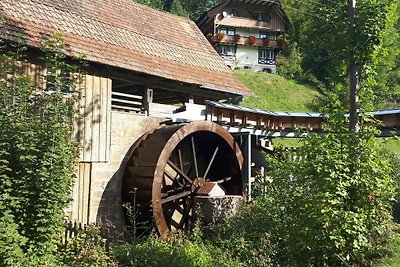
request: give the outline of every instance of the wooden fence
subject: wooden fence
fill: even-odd
[[[109,247],[111,239],[110,234],[110,232],[108,228],[103,228],[93,225],[87,225],[85,224],[72,221],[67,221],[69,222],[66,222],[64,235],[62,239],[62,244],[67,247],[68,241],[82,233],[88,232],[91,229],[98,229],[97,232],[98,232],[100,241],[104,244],[104,246],[107,252],[109,252]]]

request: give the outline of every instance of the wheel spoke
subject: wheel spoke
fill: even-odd
[[[162,204],[173,201],[183,198],[193,193],[190,191],[184,191],[179,193],[178,193],[167,197],[162,199],[161,202]]]
[[[171,182],[172,180],[172,183],[175,183],[175,181],[178,185],[183,186],[183,184],[179,181],[178,177],[179,179],[179,173],[176,173],[175,177],[174,177],[168,172],[166,171],[164,172],[165,176],[163,177],[167,177]],[[164,179],[165,181],[165,178]]]
[[[175,165],[172,161],[168,160],[168,164],[170,165],[172,169],[178,173],[191,184],[192,184],[193,181],[182,171],[184,170],[182,170]]]
[[[172,203],[174,205],[168,209],[164,209],[165,214],[165,218],[167,222],[168,226],[168,227],[171,231],[171,226],[173,219],[173,215],[179,206],[180,205],[180,201],[176,201],[174,202],[166,204],[170,206],[171,206]]]
[[[206,179],[209,171],[214,161],[216,155],[219,149],[219,147],[216,147],[216,148],[210,161],[204,174],[203,178]]]
[[[183,229],[183,226],[186,224],[188,224],[191,216],[190,215],[191,209],[192,211],[192,206],[193,202],[192,199],[189,199],[184,206],[185,206],[183,213],[183,215],[180,222],[179,221],[178,229]]]
[[[226,177],[219,180],[215,181],[212,182],[217,183],[223,183],[227,181],[231,180],[232,177]]]
[[[183,165],[182,154],[181,149],[178,149],[178,155],[179,159],[180,169],[183,171],[184,170]]]
[[[194,138],[193,136],[191,137],[191,141],[193,156],[195,169],[196,177],[199,177],[198,168],[196,154],[195,144],[194,142]]]

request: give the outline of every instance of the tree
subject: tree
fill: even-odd
[[[134,2],[140,3],[156,9],[163,10],[164,5],[164,1],[162,0],[134,0]]]
[[[136,2],[150,6],[150,7],[165,11],[180,16],[188,17],[192,20],[196,20],[206,11],[220,2],[219,0],[133,0]]]
[[[352,36],[349,31],[349,21],[347,1],[324,1],[320,0],[314,1],[300,1],[287,0],[282,1],[292,23],[292,28],[289,34],[289,41],[297,43],[303,56],[302,66],[305,72],[310,72],[323,82],[331,91],[338,84],[348,86],[348,71],[347,64],[351,51],[355,51],[356,64],[359,69],[360,87],[360,92],[371,90],[377,83],[379,61],[388,64],[388,59],[392,62],[396,60],[388,47],[392,42],[389,34],[393,33],[396,17],[395,10],[399,5],[399,1],[384,1],[358,0],[356,9],[355,26],[355,31]],[[369,92],[364,93],[367,97]],[[392,73],[396,72],[392,68]]]

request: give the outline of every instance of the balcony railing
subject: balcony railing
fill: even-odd
[[[273,59],[263,59],[259,58],[258,63],[261,64],[271,65],[275,65],[275,60]]]
[[[266,38],[257,38],[253,36],[246,37],[237,35],[231,36],[233,35],[229,35],[222,33],[217,33],[209,38],[213,43],[231,44],[260,47],[260,46],[265,47],[280,49],[285,49],[287,48],[287,44],[285,40],[273,40]]]

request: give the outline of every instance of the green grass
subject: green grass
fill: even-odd
[[[314,89],[299,83],[293,80],[290,80],[275,74],[271,74],[260,72],[255,72],[247,70],[242,71],[235,71],[236,77],[240,80],[260,98],[245,97],[241,105],[243,106],[267,110],[288,111],[297,111],[301,112],[308,111],[318,111],[319,105],[322,95]]]
[[[400,140],[397,138],[383,138],[385,139],[380,139],[382,143],[382,145],[386,147],[390,151],[399,156],[400,156]]]
[[[392,241],[390,245],[390,252],[387,256],[380,260],[375,264],[372,266],[377,267],[400,267],[400,235],[396,234],[395,238]]]

